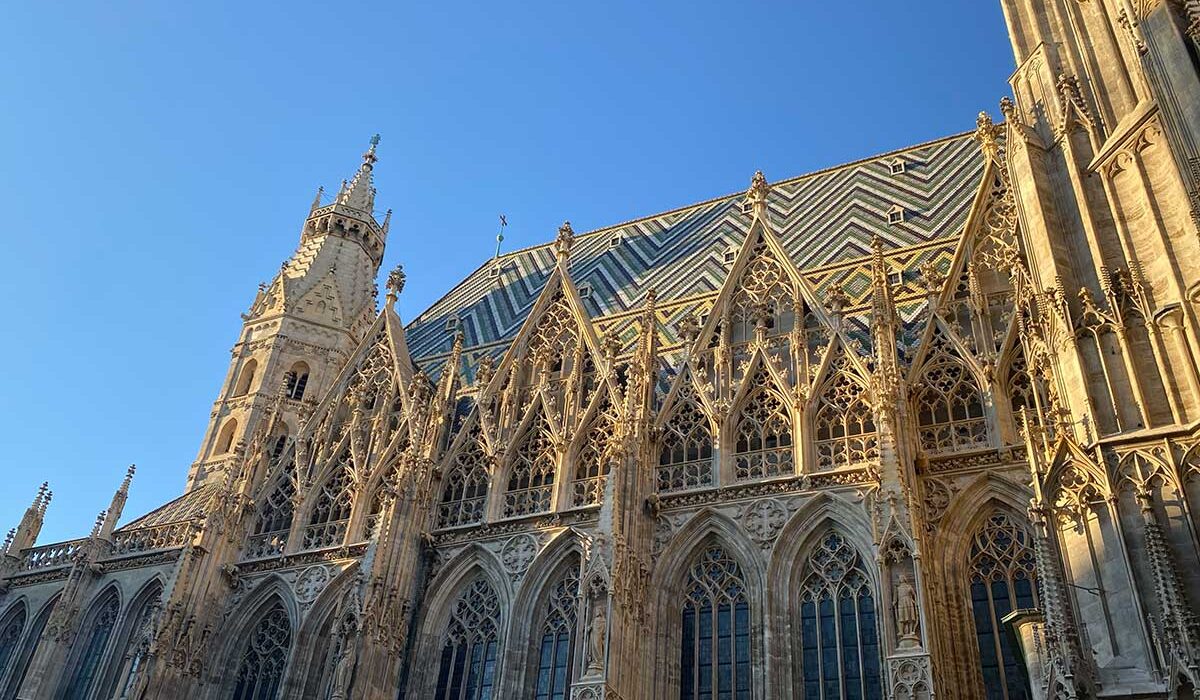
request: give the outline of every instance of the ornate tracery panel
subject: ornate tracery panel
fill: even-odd
[[[917,394],[916,401],[921,446],[926,454],[936,454],[987,446],[989,442],[982,394],[966,367],[956,360],[944,356],[931,362],[922,375],[921,388]]]
[[[566,700],[570,691],[571,671],[573,667],[579,590],[578,560],[574,560],[550,591],[547,610],[541,630],[542,634],[538,651],[538,661],[534,700]]]
[[[288,533],[292,523],[294,512],[295,486],[291,477],[285,475],[271,491],[265,500],[261,503],[253,531],[247,543],[246,558],[257,558],[277,555],[282,553],[286,545]]]
[[[973,536],[969,563],[971,603],[987,700],[1017,700],[1029,698],[1029,681],[1020,662],[1021,652],[1010,635],[1005,633],[1002,618],[1015,609],[1038,607],[1036,568],[1031,534],[1026,526],[1003,511],[994,511]]]
[[[344,540],[353,502],[353,494],[351,472],[352,458],[347,450],[341,457],[340,463],[316,494],[316,500],[311,513],[308,526],[304,529],[303,540],[303,548],[310,549],[328,547],[341,544]]]
[[[705,547],[689,571],[684,591],[686,597],[682,609],[680,700],[750,700],[752,690],[750,628],[750,607],[744,575],[738,563],[719,545]]]
[[[498,632],[500,625],[500,605],[494,589],[484,579],[478,579],[461,594],[455,604],[445,631],[434,698],[438,700],[489,700],[493,696],[496,660],[498,655]]]
[[[489,481],[487,459],[481,443],[479,430],[477,426],[466,437],[462,448],[454,458],[444,478],[443,492],[438,511],[438,528],[454,527],[482,522]]]
[[[679,392],[679,399],[673,414],[663,427],[658,468],[658,490],[665,492],[713,486],[712,436],[708,419],[700,410],[690,386],[685,385]]]
[[[557,465],[555,443],[548,426],[540,416],[535,417],[525,434],[517,445],[512,461],[503,506],[503,517],[512,517],[547,512],[551,509],[555,476]]]
[[[85,630],[78,638],[83,642],[75,663],[75,669],[63,695],[66,700],[82,700],[89,696],[103,661],[119,615],[120,607],[119,597],[114,589],[106,593],[94,604],[93,611]]]
[[[7,672],[13,660],[16,656],[26,621],[27,615],[25,605],[18,603],[7,614],[0,623],[0,690],[3,686],[2,683],[8,676]]]
[[[877,460],[879,455],[877,430],[872,409],[866,399],[865,390],[861,384],[842,373],[838,373],[828,382],[821,395],[814,419],[815,433],[815,446],[818,470],[829,470]]]
[[[538,321],[531,335],[527,345],[529,356],[556,378],[560,377],[562,372],[568,369],[568,363],[573,357],[579,341],[577,322],[564,294],[559,289],[555,298]]]
[[[278,697],[292,641],[291,623],[282,602],[276,601],[261,617],[252,630],[240,659],[233,696],[233,700],[272,700]]]
[[[606,404],[590,425],[576,459],[575,478],[572,487],[572,505],[578,507],[600,503],[615,446],[613,436],[617,426],[611,408]]]
[[[797,648],[800,652],[803,698],[815,700],[829,700],[843,698],[878,700],[883,697],[881,678],[881,657],[873,589],[857,550],[834,530],[829,530],[821,538],[805,563],[800,593],[800,624]]]
[[[789,332],[795,324],[795,301],[792,281],[784,267],[773,255],[764,240],[759,240],[751,252],[751,258],[744,269],[731,301],[732,339],[735,343],[747,341],[753,338],[755,329],[760,322],[765,325],[768,336]]]
[[[792,422],[790,412],[782,399],[768,387],[769,380],[765,372],[760,370],[754,377],[754,385],[748,399],[740,409],[734,436],[734,478],[740,480],[778,476],[793,473]]]

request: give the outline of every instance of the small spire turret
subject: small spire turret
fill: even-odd
[[[378,159],[375,152],[381,137],[377,134],[371,138],[369,149],[363,154],[363,161],[354,177],[348,185],[344,183],[338,198],[338,203],[370,213],[373,209],[376,190],[373,184],[373,168]]]
[[[109,507],[105,512],[105,517],[98,534],[106,540],[110,537],[122,513],[127,500],[130,486],[137,467],[131,464],[127,469],[125,476],[120,486],[114,494]]]

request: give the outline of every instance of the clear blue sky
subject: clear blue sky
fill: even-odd
[[[756,168],[779,179],[972,128],[979,109],[995,112],[1013,66],[999,0],[847,3],[667,1],[468,3],[29,2],[7,4],[0,53],[0,188],[4,196],[0,296],[5,300],[0,399],[0,533],[16,525],[41,481],[50,480],[55,495],[40,542],[85,535],[131,462],[139,466],[124,521],[180,494],[239,330],[239,315],[292,250],[315,188],[350,177],[371,134],[381,132],[377,206],[395,210],[384,268],[403,262],[410,280],[398,306],[410,319],[493,252],[498,213],[509,215],[508,249],[550,239],[564,218],[582,231],[743,189]]]

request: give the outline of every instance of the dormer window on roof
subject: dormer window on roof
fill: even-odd
[[[458,329],[460,324],[460,320],[456,317],[451,317],[446,320],[445,329],[447,331],[454,331]]]
[[[889,165],[891,174],[896,175],[903,174],[906,170],[907,165],[905,160],[899,157],[892,160]]]
[[[888,225],[896,225],[905,222],[905,210],[898,205],[893,205],[887,214]]]
[[[593,289],[591,285],[587,283],[583,284],[579,285],[578,290],[579,295],[581,299],[586,299],[592,297]]]
[[[615,248],[621,245],[623,238],[622,234],[618,234],[609,239],[609,244],[608,244],[610,248]]]
[[[724,262],[727,264],[732,264],[735,260],[737,255],[738,249],[734,247],[729,247],[724,253]]]

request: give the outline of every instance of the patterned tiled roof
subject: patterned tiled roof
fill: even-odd
[[[905,270],[932,258],[947,258],[952,252],[980,184],[984,161],[969,132],[834,168],[773,183],[769,201],[771,224],[777,236],[815,291],[836,280],[855,298],[856,284],[865,290],[870,278],[858,279],[851,260],[867,260],[873,236],[881,237],[894,266]],[[637,309],[650,287],[658,291],[659,319],[669,329],[684,313],[704,312],[728,273],[727,251],[738,249],[752,221],[741,205],[745,194],[740,192],[665,213],[593,231],[577,237],[570,261],[571,277],[579,288],[591,288],[583,302],[602,333],[619,325],[620,314]],[[468,364],[481,354],[499,354],[520,328],[554,266],[555,250],[550,243],[502,255],[497,262],[488,261],[410,323],[405,334],[415,363],[432,370],[449,350],[453,335],[446,330],[448,319],[457,318],[464,337]],[[889,223],[888,213],[896,207],[903,209],[903,223]],[[903,162],[903,172],[893,172],[895,162]]]
[[[117,531],[125,531],[134,529],[184,521],[193,519],[202,515],[205,507],[218,486],[213,483],[188,492],[181,496],[147,513],[120,527]]]

